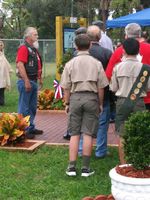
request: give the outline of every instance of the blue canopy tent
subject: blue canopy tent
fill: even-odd
[[[106,23],[106,27],[109,28],[116,28],[125,27],[127,24],[132,23],[137,23],[142,26],[150,26],[150,8],[146,8],[148,9],[145,9],[141,11],[139,11],[135,13],[124,16],[111,20],[107,20]]]

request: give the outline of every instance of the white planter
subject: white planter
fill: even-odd
[[[112,184],[111,188],[111,192],[115,200],[150,200],[150,178],[138,178],[126,177],[121,175],[116,172],[115,168],[114,168],[110,170],[109,175],[111,179],[111,184]]]

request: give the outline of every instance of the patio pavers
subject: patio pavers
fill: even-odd
[[[41,129],[45,132],[41,135],[37,135],[35,139],[42,140],[46,140],[46,143],[53,145],[68,145],[69,143],[70,142],[64,139],[63,138],[63,134],[66,132],[67,128],[67,116],[64,111],[38,111],[35,120],[36,128]],[[109,124],[108,137],[108,145],[115,146],[118,144],[118,137],[115,133],[115,128],[113,123],[111,123]]]

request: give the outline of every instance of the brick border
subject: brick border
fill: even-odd
[[[42,145],[44,145],[46,141],[44,140],[26,140],[27,142],[36,143],[32,145],[31,146],[26,148],[27,147],[22,147],[8,146],[0,146],[0,150],[16,151],[24,151],[31,152],[35,150],[37,148],[38,148]]]

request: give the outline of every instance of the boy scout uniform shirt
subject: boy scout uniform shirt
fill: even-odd
[[[117,92],[114,94],[119,97],[127,97],[133,85],[141,70],[143,64],[141,62],[140,63],[136,57],[134,58],[125,58],[124,61],[123,61],[114,67],[113,74],[110,83],[110,88],[113,92]],[[146,92],[144,90],[139,97],[144,97],[146,96]],[[147,90],[150,90],[150,78],[147,85]]]
[[[79,51],[76,57],[75,57],[68,62],[66,63],[61,79],[61,84],[62,88],[67,89],[68,89],[72,92],[71,93],[86,91],[90,91],[93,92],[98,93],[98,88],[103,88],[107,86],[108,84],[108,80],[103,69],[102,64],[88,53],[88,51]]]

